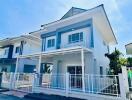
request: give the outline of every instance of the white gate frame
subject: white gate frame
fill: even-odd
[[[128,79],[127,68],[124,66],[122,66],[122,72],[123,73],[119,74],[119,84],[120,90],[120,94],[123,100],[129,100],[127,99],[131,97],[128,96],[129,92],[129,88]]]

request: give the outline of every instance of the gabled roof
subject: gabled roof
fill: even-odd
[[[57,29],[67,26],[77,23],[88,20],[88,19],[92,19],[93,25],[96,26],[96,27],[102,36],[105,41],[106,42],[110,44],[117,44],[117,41],[113,31],[110,23],[105,10],[104,7],[103,3],[102,5],[100,5],[96,7],[92,8],[80,13],[76,14],[72,16],[66,17],[64,17],[65,15],[61,18],[64,18],[47,24],[42,25],[43,29],[39,31],[42,34],[44,34],[56,31]]]
[[[129,54],[132,55],[132,43],[128,43],[130,44],[125,45],[126,48],[126,52],[129,56]]]
[[[81,13],[87,11],[86,9],[76,8],[77,7],[73,7],[60,19],[63,19],[76,15]]]

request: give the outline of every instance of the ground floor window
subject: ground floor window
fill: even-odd
[[[53,66],[53,64],[51,63],[42,63],[42,67],[41,68],[42,72],[40,73],[48,73],[48,74],[52,72]]]
[[[27,73],[33,73],[35,68],[37,67],[34,65],[26,65],[25,63],[24,67],[24,71],[22,72]]]

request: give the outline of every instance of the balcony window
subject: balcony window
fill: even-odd
[[[18,47],[16,47],[15,53],[19,53],[20,49],[19,45]]]
[[[79,32],[81,33],[77,33],[69,35],[68,39],[69,43],[74,43],[83,41],[83,32]]]
[[[55,39],[49,39],[48,42],[47,46],[48,48],[56,46],[55,45]]]
[[[4,55],[8,55],[9,49],[5,49]]]

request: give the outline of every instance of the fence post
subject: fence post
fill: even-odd
[[[129,91],[128,77],[127,68],[124,66],[122,66],[122,73],[124,80],[125,89],[128,93]]]
[[[9,83],[10,83],[9,89],[14,89],[15,80],[14,79],[14,73],[11,72],[10,75],[10,79]]]
[[[31,75],[33,75],[32,86],[32,92],[34,92],[35,84],[35,77],[36,77],[34,73]]]
[[[69,73],[66,73],[66,95],[68,98],[69,88]]]
[[[118,74],[119,76],[119,81],[120,93],[121,97],[123,100],[127,100],[126,96],[127,98],[126,94],[127,94],[126,88],[124,84],[125,84],[124,81],[124,79],[123,74]]]

